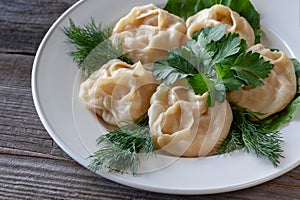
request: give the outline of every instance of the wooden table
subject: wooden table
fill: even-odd
[[[78,164],[62,151],[47,133],[40,121],[33,103],[31,91],[31,73],[34,57],[40,42],[51,24],[69,7],[77,0],[0,0],[0,7],[0,199],[256,199],[300,199],[300,167],[274,180],[258,186],[240,191],[223,194],[199,196],[180,196],[159,194],[138,190],[114,183],[90,172]]]

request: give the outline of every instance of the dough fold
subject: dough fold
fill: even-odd
[[[150,132],[156,147],[157,148],[176,156],[193,157],[207,156],[215,153],[215,146],[226,137],[230,129],[233,117],[231,108],[227,100],[223,103],[216,102],[214,107],[209,107],[207,103],[208,93],[202,95],[195,95],[194,91],[185,86],[179,85],[168,87],[164,85],[160,85],[154,94],[151,99],[151,105],[149,111],[148,110],[149,120]]]
[[[119,20],[113,30],[111,38],[114,46],[121,44],[123,49],[123,53],[134,62],[140,61],[144,64],[150,64],[156,61],[164,59],[167,55],[168,51],[181,46],[186,43],[186,26],[184,21],[179,17],[169,13],[166,11],[157,7],[152,4],[134,7],[129,14]]]
[[[133,65],[130,65],[122,61],[116,59],[110,61],[95,72],[85,81],[81,84],[79,96],[85,105],[99,115],[106,122],[113,125],[117,125],[125,121],[131,122],[146,114],[148,109],[150,106],[150,98],[155,91],[159,83],[155,78],[150,71],[145,70],[142,64],[139,62]]]
[[[257,115],[258,118],[263,119],[284,109],[294,98],[296,93],[297,87],[295,72],[293,64],[289,58],[286,54],[280,51],[272,51],[266,48],[262,44],[258,44],[248,49],[250,51],[257,52],[263,57],[265,61],[270,61],[274,66],[274,67],[269,76],[269,77],[263,80],[264,84],[265,85],[254,88],[245,87],[239,90],[231,91],[228,95],[228,99],[230,102],[234,102],[243,107],[250,109],[251,111],[260,113],[263,115]]]
[[[237,12],[231,10],[230,8],[223,5],[215,5],[210,8],[202,10],[196,14],[188,18],[186,23],[188,29],[187,34],[190,39],[196,31],[200,31],[202,28],[209,27],[214,27],[218,26],[222,24],[227,24],[227,33],[238,33],[241,39],[246,40],[248,48],[249,47],[255,44],[255,35],[253,30],[251,26],[245,18],[240,16]]]

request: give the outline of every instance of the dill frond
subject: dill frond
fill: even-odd
[[[112,59],[119,59],[125,62],[132,64],[132,63],[123,53],[121,44],[118,44],[115,48],[112,44],[109,38],[110,38],[112,31],[111,27],[103,31],[102,28],[101,23],[97,26],[93,18],[90,23],[81,27],[76,25],[70,17],[69,22],[70,23],[69,27],[63,27],[62,30],[67,37],[67,41],[66,42],[74,46],[75,50],[70,52],[69,54],[73,59],[73,61],[77,63],[78,67],[82,70],[87,78],[92,73],[98,69],[107,62]]]
[[[227,138],[219,145],[218,150],[219,154],[229,153],[235,150],[238,150],[244,148],[247,153],[253,152],[259,157],[265,157],[269,159],[276,168],[280,162],[280,158],[283,158],[282,154],[283,152],[281,145],[283,141],[282,137],[278,131],[267,131],[261,124],[259,120],[252,120],[256,118],[254,113],[247,109],[234,104],[233,115],[233,121],[232,125],[231,130]]]
[[[142,117],[133,123],[129,123],[123,127],[119,128],[99,137],[97,140],[98,145],[104,144],[105,145],[89,157],[93,160],[90,163],[89,167],[92,171],[96,171],[105,168],[107,168],[109,172],[116,172],[125,173],[129,172],[135,175],[140,165],[139,153],[144,153],[149,156],[153,155],[155,150],[154,145],[149,132],[148,120],[144,117]]]

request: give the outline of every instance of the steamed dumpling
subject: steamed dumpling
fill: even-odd
[[[188,18],[186,23],[188,28],[187,33],[188,37],[192,38],[193,34],[197,31],[199,31],[203,28],[208,27],[214,27],[218,26],[222,24],[227,24],[227,33],[239,33],[241,38],[246,40],[248,47],[254,45],[255,41],[255,35],[253,30],[251,26],[246,19],[240,16],[237,12],[233,11],[228,7],[221,5],[215,5],[210,8],[202,10],[193,16]]]
[[[270,61],[270,62],[275,65],[268,78],[264,79],[264,85],[254,88],[244,88],[237,91],[233,91],[228,94],[229,100],[236,103],[241,106],[249,109],[254,112],[258,112],[264,115],[256,115],[261,119],[263,119],[282,110],[284,108],[292,101],[296,93],[296,78],[293,64],[290,60],[287,55],[282,52],[278,51],[271,51],[270,49],[266,49],[263,45],[259,44],[250,48],[249,51],[258,52],[266,61]]]
[[[92,74],[86,81],[81,84],[79,96],[86,106],[91,109],[104,119],[103,120],[112,125],[117,125],[121,122],[135,120],[146,113],[150,105],[150,98],[155,91],[158,83],[150,71],[145,70],[142,64],[139,62],[133,65],[128,64],[119,60],[111,60],[97,71]]]
[[[223,103],[216,102],[214,107],[209,107],[207,103],[208,93],[202,95],[195,95],[194,91],[184,86],[177,85],[179,86],[168,87],[162,84],[157,89],[156,93],[154,93],[151,99],[151,106],[148,111],[150,131],[152,138],[157,149],[161,149],[173,155],[188,157],[195,157],[206,156],[214,153],[216,145],[228,135],[232,121],[232,110],[227,100]]]
[[[124,54],[134,62],[140,61],[144,64],[152,63],[165,58],[168,50],[174,49],[182,45],[186,42],[186,26],[184,21],[180,18],[170,13],[151,4],[143,6],[134,7],[128,15],[119,20],[113,30],[112,37],[113,44],[116,45],[119,41],[122,45]]]

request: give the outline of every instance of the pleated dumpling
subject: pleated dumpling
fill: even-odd
[[[199,31],[203,28],[208,27],[214,27],[218,26],[222,24],[227,24],[227,33],[238,33],[242,39],[246,40],[248,47],[254,45],[255,41],[255,35],[253,30],[251,26],[245,18],[240,16],[237,12],[233,11],[228,7],[221,5],[215,5],[210,8],[205,9],[192,16],[188,18],[186,23],[188,28],[187,33],[188,37],[192,38],[193,34],[197,31]]]
[[[198,157],[210,155],[215,153],[216,145],[228,135],[233,118],[231,108],[227,100],[223,103],[216,102],[214,107],[209,107],[207,103],[208,93],[202,95],[195,95],[194,91],[184,86],[179,85],[170,87],[161,84],[151,98],[151,105],[148,112],[149,120],[150,133],[156,147],[157,148],[176,156],[191,157]]]
[[[113,125],[117,125],[122,122],[135,120],[147,113],[147,111],[150,105],[150,99],[159,84],[154,77],[151,72],[144,69],[143,65],[139,62],[133,65],[128,64],[119,60],[111,60],[97,71],[92,74],[88,79],[81,84],[79,96],[86,106],[95,112],[108,123]]]
[[[228,99],[233,102],[235,102],[239,105],[243,107],[247,108],[254,112],[258,112],[264,115],[257,115],[258,118],[263,119],[282,110],[284,108],[292,101],[295,96],[297,88],[296,84],[296,79],[295,72],[293,64],[286,54],[280,51],[271,51],[270,49],[266,49],[263,45],[257,44],[249,49],[249,51],[257,52],[263,57],[265,61],[270,61],[274,66],[274,67],[269,76],[269,77],[263,80],[264,84],[265,85],[254,88],[248,88],[246,87],[242,89],[237,91],[233,91],[228,94]]]
[[[134,7],[128,15],[120,19],[113,29],[112,36],[113,45],[122,44],[124,54],[134,62],[140,61],[144,64],[148,64],[166,58],[168,50],[174,49],[182,45],[186,42],[186,26],[184,20],[170,13],[151,4],[147,5]]]

